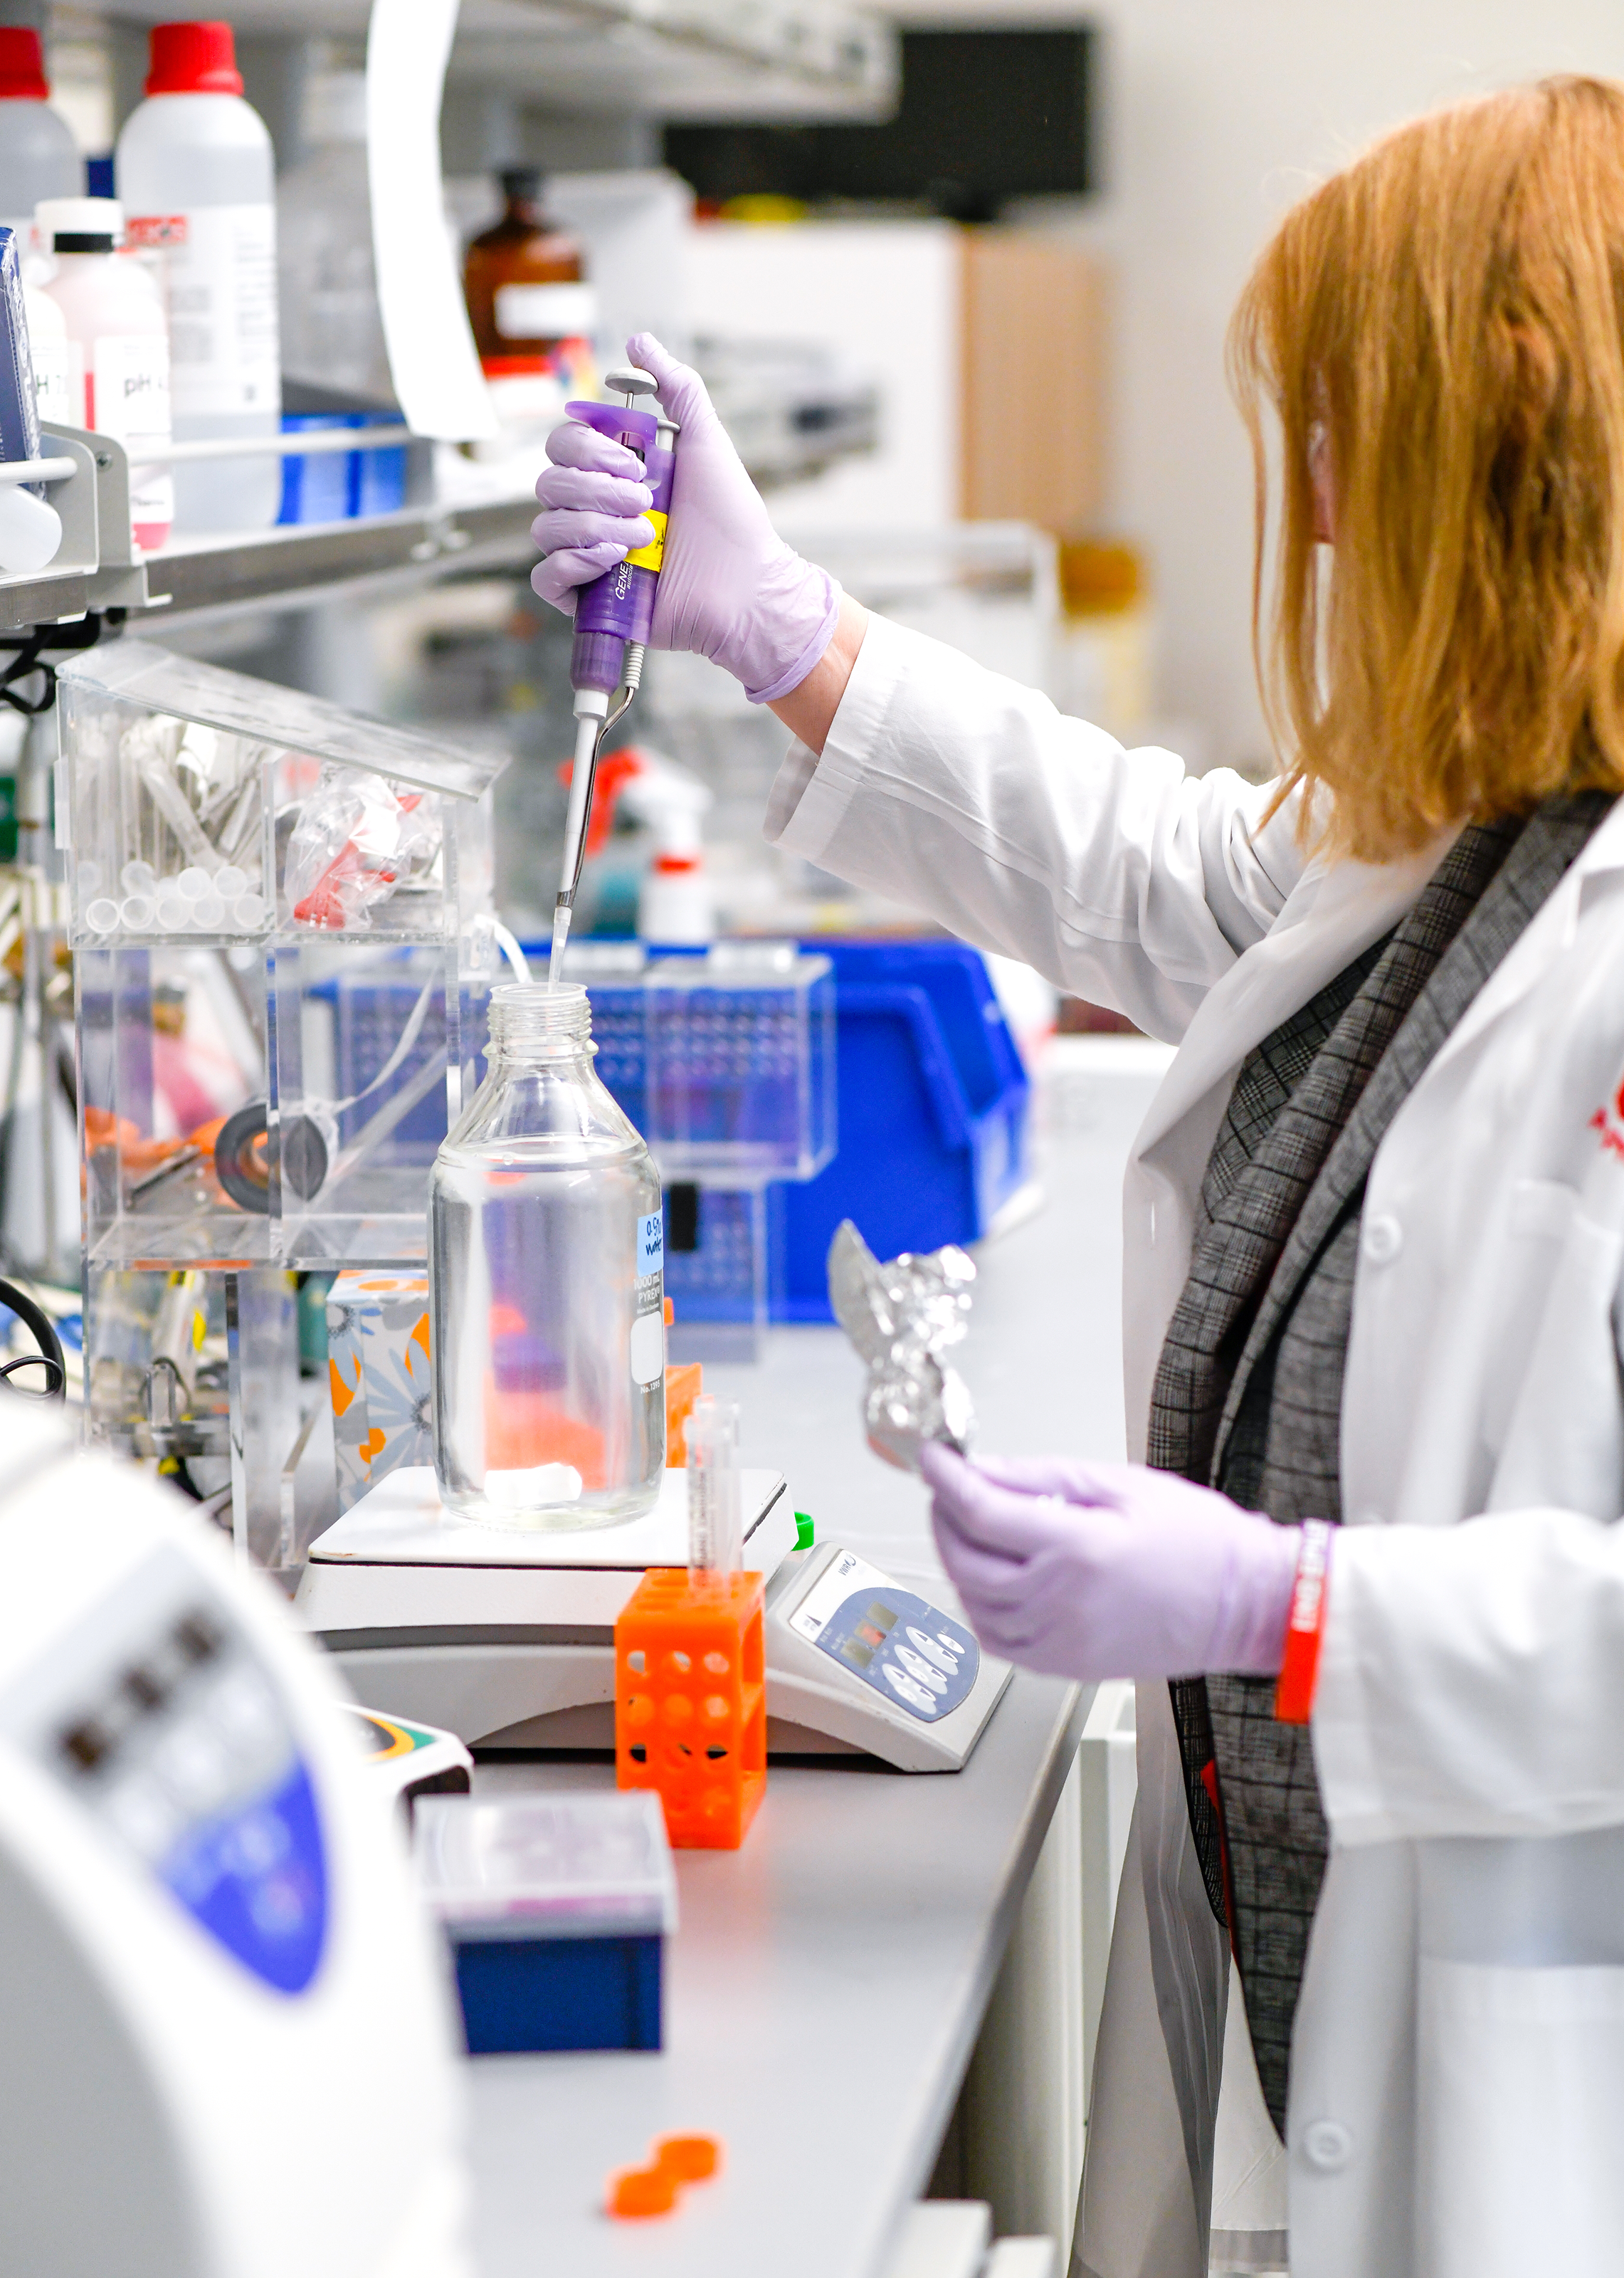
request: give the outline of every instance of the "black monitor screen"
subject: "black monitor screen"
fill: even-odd
[[[881,124],[782,126],[688,124],[665,129],[665,162],[690,183],[702,203],[714,207],[741,195],[774,194],[817,203],[831,200],[907,202],[967,220],[987,219],[1010,198],[1086,191],[1093,187],[1091,118],[1094,35],[1087,28],[903,32],[902,38],[902,94],[897,115]]]

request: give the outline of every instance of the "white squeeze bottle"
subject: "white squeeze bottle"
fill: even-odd
[[[231,27],[220,22],[164,23],[152,27],[147,96],[118,135],[114,169],[131,246],[158,264],[169,311],[175,440],[275,437],[280,431],[273,153],[267,128],[242,96]],[[175,524],[182,532],[267,528],[278,519],[283,482],[280,459],[267,455],[205,461],[175,470]]]
[[[117,250],[123,226],[118,201],[88,198],[43,201],[35,216],[41,240],[56,256],[56,272],[45,288],[65,319],[70,363],[69,392],[76,408],[69,424],[94,429],[121,440],[130,458],[131,521],[134,539],[144,550],[154,551],[166,541],[174,513],[170,466],[162,461],[141,462],[141,447],[161,451],[171,440],[170,363],[166,318],[157,283],[145,264]]]
[[[39,33],[21,26],[0,26],[0,224],[16,231],[26,278],[36,251],[33,245],[34,210],[42,199],[78,196],[84,189],[84,171],[71,128],[50,103]]]

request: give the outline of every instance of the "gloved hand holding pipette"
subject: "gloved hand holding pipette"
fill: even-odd
[[[571,402],[569,420],[548,440],[552,466],[536,485],[542,508],[531,532],[546,557],[531,577],[537,592],[576,618],[571,668],[577,728],[550,972],[558,982],[582,868],[597,761],[608,732],[636,697],[646,645],[697,650],[742,679],[753,701],[773,702],[800,685],[825,652],[837,623],[841,594],[831,577],[801,561],[778,537],[696,373],[669,356],[651,334],[637,334],[629,344],[633,366],[607,376],[606,386],[625,406]],[[660,414],[638,407],[657,396]]]
[[[664,409],[682,430],[650,640],[652,647],[690,650],[705,655],[741,680],[752,701],[770,702],[800,684],[823,654],[837,622],[841,591],[828,574],[804,562],[779,537],[698,375],[644,333],[628,342],[629,359],[654,378]],[[576,419],[556,428],[546,445],[553,464],[536,484],[542,511],[531,531],[545,558],[531,576],[539,597],[572,614],[577,590],[651,542],[655,532],[646,516],[652,499],[636,453]]]

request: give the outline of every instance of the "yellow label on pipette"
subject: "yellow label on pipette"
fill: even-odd
[[[651,544],[630,554],[626,557],[627,566],[644,569],[658,574],[662,566],[667,516],[657,510],[647,510],[642,517],[652,525],[655,534]]]

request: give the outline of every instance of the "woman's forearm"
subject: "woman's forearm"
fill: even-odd
[[[867,612],[848,594],[842,597],[835,630],[820,660],[804,681],[786,696],[771,703],[769,708],[801,743],[820,755],[859,653],[867,626]]]

